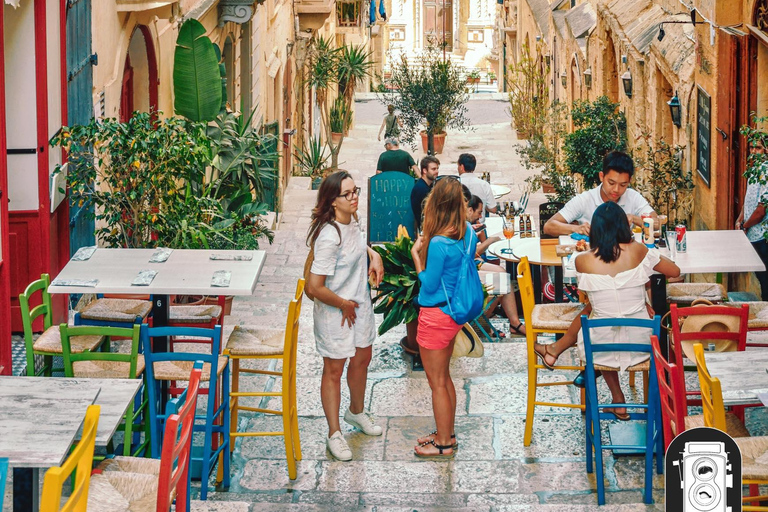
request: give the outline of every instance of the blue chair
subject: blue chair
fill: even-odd
[[[660,331],[660,317],[656,316],[652,319],[617,318],[597,319],[589,319],[582,314],[581,321],[584,344],[586,380],[586,437],[587,473],[593,473],[593,448],[597,473],[596,478],[599,505],[605,505],[605,495],[602,450],[607,449],[642,449],[645,453],[645,481],[644,502],[652,505],[652,478],[653,458],[655,453],[658,474],[663,473],[663,463],[664,449],[658,384],[650,337],[646,340],[629,341],[625,343],[606,343],[592,344],[589,331],[594,328],[635,327],[652,329],[652,334],[658,336]],[[629,413],[630,419],[646,420],[646,438],[644,445],[603,445],[601,439],[600,420],[615,419],[614,414],[600,411],[606,408],[616,408],[614,403],[598,403],[594,359],[594,354],[603,352],[641,352],[649,354],[649,361],[641,365],[650,365],[647,404],[627,403],[625,408],[642,411]]]
[[[204,432],[204,441],[201,455],[193,453],[191,460],[201,465],[201,500],[206,500],[208,491],[208,479],[217,459],[221,456],[221,466],[220,471],[222,488],[227,489],[230,485],[230,431],[229,384],[230,380],[228,358],[221,355],[221,325],[211,329],[184,327],[159,327],[151,328],[144,323],[141,327],[141,336],[146,366],[145,372],[149,399],[149,411],[152,446],[152,456],[158,459],[160,455],[160,441],[163,437],[162,431],[167,414],[160,414],[162,401],[161,390],[162,381],[187,381],[196,360],[203,363],[201,382],[209,382],[206,415],[196,415],[196,420],[204,420],[204,424],[195,424],[194,431]],[[153,337],[170,337],[173,336],[189,336],[197,339],[208,338],[212,340],[210,353],[169,352],[153,352],[151,342]],[[220,442],[216,443],[214,437],[220,438]]]
[[[7,475],[8,467],[8,458],[0,458],[0,510],[3,510],[3,505]]]

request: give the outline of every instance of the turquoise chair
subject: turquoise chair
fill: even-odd
[[[8,466],[8,458],[0,458],[0,510],[4,509],[3,508],[3,504],[5,492],[5,488],[7,476]]]
[[[644,500],[645,504],[652,504],[653,457],[656,456],[657,471],[660,475],[663,471],[664,457],[663,432],[657,375],[650,340],[633,340],[626,343],[609,343],[591,344],[590,330],[596,328],[631,327],[650,328],[653,335],[658,337],[660,332],[660,319],[658,315],[651,319],[618,318],[596,319],[591,320],[582,314],[581,321],[584,344],[586,380],[586,438],[587,472],[593,473],[593,454],[597,472],[596,478],[599,505],[605,505],[605,495],[602,451],[606,449],[639,449],[645,451],[645,479]],[[600,420],[616,419],[612,413],[600,411],[606,408],[616,408],[614,403],[599,403],[598,399],[594,361],[594,354],[603,352],[641,352],[649,354],[649,390],[647,394],[647,404],[639,403],[626,403],[627,410],[642,411],[629,413],[630,420],[646,420],[645,444],[640,445],[602,445]]]
[[[158,458],[161,452],[160,447],[166,415],[159,412],[163,410],[162,381],[186,381],[196,361],[203,362],[202,382],[209,382],[206,414],[196,416],[194,431],[205,432],[201,455],[193,452],[191,459],[193,466],[197,461],[201,466],[201,500],[206,500],[208,492],[208,480],[217,459],[221,456],[220,481],[222,489],[228,489],[230,485],[230,419],[229,392],[230,380],[228,358],[221,355],[221,325],[212,329],[185,327],[150,327],[143,323],[140,335],[144,352],[146,383],[149,401],[149,416],[151,436],[151,450],[153,458]],[[153,352],[151,340],[155,337],[171,337],[174,336],[189,336],[197,339],[208,338],[212,340],[210,353],[173,352]],[[220,389],[221,396],[216,395]]]

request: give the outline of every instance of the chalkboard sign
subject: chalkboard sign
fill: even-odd
[[[545,234],[543,229],[546,222],[556,214],[564,207],[564,203],[560,202],[548,202],[540,205],[539,208],[539,217],[540,227],[539,234],[542,239],[558,238],[557,237]]]
[[[697,86],[697,171],[708,185],[710,184],[711,170],[710,166],[711,154],[710,142],[711,140],[711,97],[702,89]]]
[[[411,192],[415,183],[414,178],[407,174],[393,171],[381,173],[369,178],[368,219],[368,243],[392,242],[396,239],[398,226],[403,224],[408,230],[409,234],[413,237],[414,219],[410,201]]]

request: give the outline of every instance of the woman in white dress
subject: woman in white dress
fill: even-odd
[[[313,319],[316,348],[324,361],[321,389],[321,400],[329,429],[327,447],[336,459],[345,461],[352,460],[352,453],[340,431],[339,412],[341,399],[340,384],[345,365],[348,359],[347,378],[350,394],[350,405],[344,416],[344,421],[368,435],[377,436],[382,434],[382,429],[364,409],[364,402],[368,368],[372,353],[372,345],[376,337],[376,330],[368,280],[369,274],[373,275],[378,285],[385,274],[381,257],[367,246],[364,235],[357,219],[357,212],[360,191],[347,171],[339,171],[327,177],[321,184],[308,235],[308,242],[314,249],[314,257],[306,287],[314,299]]]
[[[587,294],[590,303],[583,312],[593,318],[651,318],[654,314],[647,300],[646,285],[653,273],[661,273],[668,277],[678,277],[680,270],[675,263],[663,256],[655,249],[650,249],[635,241],[625,212],[615,202],[605,202],[594,212],[590,233],[590,251],[580,254],[575,261],[579,289]],[[590,333],[592,343],[650,342],[650,329],[627,327],[614,328],[595,328]],[[606,352],[595,354],[594,363],[623,370],[648,359],[648,353]],[[549,366],[553,365],[560,353],[569,347],[557,342],[551,345],[536,345],[535,349],[540,358]],[[612,402],[616,404],[626,403],[616,371],[602,373],[612,395]],[[630,419],[625,408],[616,408],[610,411],[620,420]],[[582,333],[579,331],[578,339],[580,354],[584,358]],[[554,361],[546,359],[553,356]]]

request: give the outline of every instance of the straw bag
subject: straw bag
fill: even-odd
[[[456,335],[452,357],[473,357],[478,358],[483,356],[484,352],[484,347],[479,337],[474,330],[469,324],[464,324],[461,329]]]

